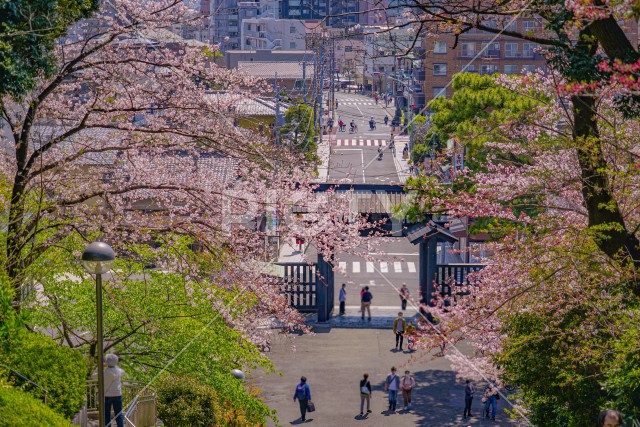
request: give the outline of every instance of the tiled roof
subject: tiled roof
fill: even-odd
[[[273,78],[277,75],[279,79],[303,79],[303,64],[300,62],[268,62],[246,61],[238,61],[238,71],[242,74],[254,77],[267,78]],[[306,79],[311,79],[314,73],[314,66],[307,64],[306,69]]]
[[[275,116],[276,104],[274,99],[260,98],[251,98],[241,95],[222,93],[214,93],[205,95],[211,102],[221,104],[231,112],[241,116]],[[289,105],[280,101],[280,110],[284,115]]]

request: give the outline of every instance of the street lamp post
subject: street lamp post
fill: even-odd
[[[102,274],[106,273],[114,266],[115,254],[112,248],[104,242],[95,242],[88,245],[83,252],[81,258],[82,264],[86,271],[96,276],[96,308],[97,330],[97,343],[98,387],[98,399],[99,427],[104,427],[105,421],[104,398],[104,380],[103,361],[104,357],[103,334],[102,290]]]

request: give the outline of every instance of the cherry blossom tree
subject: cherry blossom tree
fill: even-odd
[[[304,328],[298,312],[289,306],[263,261],[271,256],[265,233],[255,226],[267,212],[276,214],[282,238],[299,227],[289,213],[296,202],[315,205],[305,217],[305,238],[326,256],[360,242],[359,231],[364,222],[344,216],[345,203],[333,200],[330,204],[313,195],[313,170],[295,154],[252,132],[233,126],[238,114],[232,107],[242,99],[260,96],[264,83],[214,65],[215,48],[179,39],[166,29],[182,19],[185,5],[173,0],[146,2],[123,0],[105,3],[98,14],[73,26],[56,45],[57,72],[40,78],[36,88],[23,98],[4,95],[0,106],[3,125],[1,180],[3,215],[1,271],[13,289],[15,310],[29,313],[31,328],[44,330],[60,342],[94,356],[97,337],[93,336],[91,281],[76,262],[86,242],[103,239],[114,247],[119,258],[115,269],[105,284],[105,335],[107,348],[122,354],[130,371],[138,378],[151,381],[164,370],[191,375],[222,389],[227,385],[257,421],[270,414],[264,406],[252,408],[242,386],[228,379],[231,367],[270,366],[259,350],[268,350],[273,325],[285,332]],[[154,265],[158,271],[145,270],[144,266]]]
[[[639,394],[629,363],[637,352],[636,297],[629,293],[629,284],[636,280],[634,264],[607,255],[598,244],[603,235],[590,225],[579,153],[580,148],[569,131],[573,117],[567,106],[573,94],[557,90],[566,84],[557,73],[522,76],[481,77],[469,74],[455,77],[453,98],[434,100],[433,132],[458,139],[468,150],[470,167],[448,184],[425,174],[408,184],[419,192],[414,210],[474,218],[476,229],[491,233],[485,269],[471,276],[470,284],[452,283],[453,293],[432,295],[434,307],[428,309],[439,323],[422,325],[423,345],[446,353],[460,340],[469,340],[476,350],[472,359],[454,351],[447,354],[462,376],[518,384],[524,406],[518,409],[519,416],[528,412],[533,423],[548,425],[586,425],[596,419],[598,406],[612,404],[637,417],[637,409],[628,398]],[[626,223],[636,239],[640,224],[638,203],[640,192],[638,138],[640,128],[636,120],[627,120],[616,104],[616,89],[600,93],[597,109],[603,154],[608,167],[601,171],[611,184],[609,188]],[[624,355],[618,360],[612,354]]]

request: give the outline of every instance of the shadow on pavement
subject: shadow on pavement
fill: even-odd
[[[464,400],[464,384],[458,383],[454,372],[438,370],[429,370],[425,371],[411,372],[415,379],[417,385],[412,394],[412,407],[408,411],[403,410],[404,404],[401,391],[398,392],[397,411],[382,411],[381,414],[385,416],[412,414],[417,420],[416,425],[421,426],[439,427],[450,426],[510,426],[515,424],[504,412],[504,404],[499,404],[496,421],[491,421],[480,416],[483,412],[480,399],[484,387],[480,384],[476,384],[477,392],[472,405],[472,413],[477,416],[470,418],[463,418]],[[384,393],[384,382],[375,385],[373,389]],[[397,366],[400,377],[404,375],[404,367]]]

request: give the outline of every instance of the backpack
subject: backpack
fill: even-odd
[[[295,394],[297,399],[305,399],[306,397],[306,392],[305,388],[306,384],[302,384],[297,385]]]

